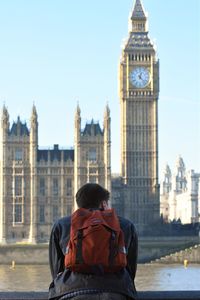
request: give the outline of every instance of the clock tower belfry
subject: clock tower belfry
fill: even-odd
[[[159,216],[159,194],[158,171],[158,108],[159,86],[159,61],[158,61],[155,48],[148,34],[148,22],[141,0],[136,0],[134,6],[130,19],[129,36],[123,48],[120,64],[120,88],[119,86],[120,100],[121,130],[121,174],[125,188],[124,206],[125,210],[125,216],[131,219],[136,225],[138,229],[142,232],[146,226],[158,220]]]

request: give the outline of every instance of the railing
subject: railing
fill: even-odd
[[[200,300],[200,291],[169,291],[165,292],[161,291],[163,292],[138,292],[138,300]],[[0,292],[0,300],[29,300],[34,300],[32,299],[39,300],[47,300],[49,295],[45,292]]]

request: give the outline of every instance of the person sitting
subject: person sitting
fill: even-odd
[[[134,282],[137,266],[138,240],[136,231],[132,222],[126,219],[116,215],[115,210],[109,208],[109,192],[98,184],[88,183],[79,189],[76,195],[76,201],[79,209],[70,216],[66,216],[56,221],[52,229],[49,246],[49,259],[51,274],[53,280],[49,288],[49,299],[72,299],[76,300],[87,299],[117,300],[136,299],[136,291]]]

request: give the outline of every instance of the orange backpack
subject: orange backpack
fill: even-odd
[[[123,232],[120,227],[118,217],[113,209],[105,210],[91,210],[80,208],[72,215],[71,220],[70,239],[66,249],[65,260],[65,267],[75,272],[93,274],[113,273],[118,271],[127,266],[126,252]]]

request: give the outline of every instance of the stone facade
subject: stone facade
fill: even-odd
[[[199,222],[200,212],[200,174],[196,173],[192,170],[187,171],[183,160],[180,156],[176,163],[175,169],[173,175],[168,165],[164,168],[163,177],[161,183],[161,193],[160,204],[161,202],[160,210],[163,217],[166,222],[174,221],[180,220],[182,224],[188,224],[195,223]]]
[[[121,117],[121,174],[124,187],[124,215],[134,221],[138,230],[142,232],[144,228],[159,219],[159,193],[158,170],[158,108],[159,86],[159,63],[155,48],[148,34],[148,27],[146,14],[140,0],[136,0],[130,20],[130,27],[129,36],[123,48],[120,64],[119,77],[120,86],[119,89]]]
[[[35,106],[33,106],[29,130],[27,123],[22,123],[19,117],[10,128],[8,111],[4,105],[2,114],[0,134],[1,139],[0,142],[0,243],[28,242],[33,244],[39,242],[44,242],[48,241],[51,229],[55,220],[65,215],[69,215],[75,207],[74,202],[74,196],[78,188],[83,184],[87,182],[97,182],[104,186],[110,190],[111,181],[110,158],[110,109],[106,107],[104,118],[104,126],[103,131],[99,124],[93,121],[85,126],[84,130],[81,129],[80,110],[78,106],[75,116],[75,149],[69,149],[60,150],[58,145],[54,145],[54,149],[48,149],[40,150],[38,144],[38,118]]]
[[[104,187],[110,191],[111,189],[111,127],[110,108],[106,106],[104,117],[104,128],[102,131],[99,124],[95,124],[93,120],[92,120],[91,124],[86,124],[85,128],[82,132],[81,127],[81,114],[79,106],[76,111],[75,120],[75,142],[74,175],[75,190],[78,190],[84,183],[89,182],[97,182]]]

